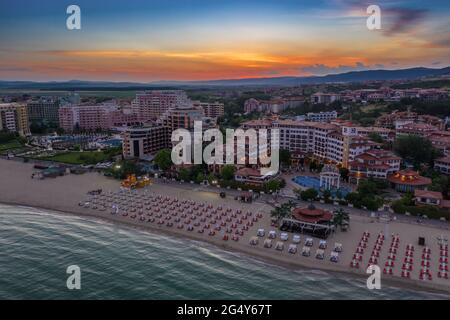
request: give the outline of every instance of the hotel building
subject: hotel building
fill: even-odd
[[[307,113],[306,118],[307,120],[317,122],[328,122],[337,118],[338,115],[336,111],[332,111],[328,112],[310,113]]]
[[[107,105],[85,106],[66,106],[60,107],[58,112],[59,116],[59,125],[67,132],[71,132],[76,129],[89,131],[102,130],[111,130],[117,127],[139,125],[141,122],[137,114],[132,113],[130,109],[120,109],[117,105]]]
[[[123,154],[125,158],[139,158],[143,159],[147,158],[149,159],[160,150],[170,147],[170,138],[169,129],[161,125],[149,125],[141,127],[128,127],[123,133]]]
[[[206,117],[213,118],[218,118],[224,115],[224,105],[223,103],[215,102],[211,103],[207,102],[194,101],[193,103],[193,107],[195,108],[199,108],[203,109],[204,114]]]
[[[151,91],[147,91],[137,94],[132,104],[133,113],[137,114],[139,118],[145,121],[149,121],[158,119],[162,115],[170,108],[178,106],[189,106],[193,104],[189,99],[184,91],[178,90],[155,90]]]
[[[325,104],[327,105],[340,100],[340,98],[341,98],[339,94],[331,93],[323,93],[319,92],[312,95],[311,96],[311,103],[316,104]]]
[[[401,158],[397,156],[390,151],[378,149],[373,149],[356,156],[353,161],[349,162],[350,180],[353,182],[358,183],[361,178],[369,178],[371,177],[381,179],[387,179],[388,176],[400,170]]]
[[[296,154],[302,153],[307,158],[330,162],[347,167],[349,162],[356,156],[379,145],[374,143],[368,139],[357,135],[346,134],[342,127],[334,124],[317,122],[288,120],[281,120],[262,119],[244,122],[242,127],[244,130],[252,128],[256,130],[261,129],[279,129],[280,137],[280,149],[284,149]]]
[[[439,172],[445,174],[450,174],[450,157],[448,156],[434,160],[434,169]]]
[[[40,122],[44,121],[50,123],[59,124],[59,113],[58,113],[60,105],[59,101],[56,99],[46,99],[42,98],[37,101],[31,101],[27,103],[27,107],[28,117],[30,122]]]
[[[20,104],[14,103],[8,103],[4,104],[0,104],[0,131],[16,132],[23,136],[30,135],[29,124],[26,106]]]

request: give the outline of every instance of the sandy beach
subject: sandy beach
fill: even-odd
[[[93,197],[86,195],[89,190],[102,189],[106,194],[117,195],[120,189],[119,181],[108,178],[96,173],[89,173],[81,175],[70,175],[46,180],[30,179],[34,171],[33,164],[0,159],[0,203],[35,207],[107,219],[111,221],[183,237],[209,242],[227,250],[242,252],[265,260],[294,268],[309,268],[348,273],[367,278],[365,271],[379,232],[385,232],[387,236],[380,248],[377,263],[383,271],[388,257],[392,234],[398,235],[399,241],[392,275],[382,275],[382,280],[395,285],[450,292],[450,280],[438,277],[440,253],[438,237],[450,238],[450,231],[426,226],[398,222],[382,223],[367,217],[352,215],[350,230],[346,232],[338,231],[327,239],[327,246],[324,260],[315,259],[315,253],[320,239],[314,239],[310,257],[301,256],[301,251],[306,235],[301,235],[301,241],[296,254],[287,253],[287,248],[291,242],[292,233],[284,244],[284,251],[279,251],[274,248],[264,248],[263,243],[269,230],[277,230],[277,235],[274,244],[279,240],[280,231],[270,226],[270,206],[260,201],[249,204],[239,202],[229,197],[225,199],[220,198],[217,191],[207,192],[194,185],[190,188],[180,188],[175,185],[156,183],[130,195],[145,204],[147,198],[167,198],[168,206],[175,205],[174,199],[196,202],[194,208],[199,204],[204,204],[213,211],[220,207],[232,213],[240,209],[243,213],[250,212],[254,218],[261,212],[261,216],[239,237],[239,241],[231,241],[232,232],[228,241],[223,240],[223,231],[218,231],[213,235],[197,232],[199,226],[192,231],[176,228],[177,224],[171,227],[158,223],[158,217],[154,222],[142,221],[132,215],[111,214],[111,208],[101,211],[90,206],[86,208],[78,204],[91,201]],[[422,248],[417,243],[419,236],[425,238],[427,247],[431,250],[429,262],[432,279],[420,280]],[[370,232],[359,268],[350,268],[350,263],[364,231]],[[402,266],[408,244],[414,245],[415,249],[409,278],[401,278]],[[331,262],[329,257],[336,241],[344,246],[338,263]],[[266,231],[266,236],[259,239],[259,245],[251,246],[248,240],[255,235],[260,227]]]

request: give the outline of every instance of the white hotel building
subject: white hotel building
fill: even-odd
[[[355,157],[377,146],[377,144],[364,137],[345,133],[342,127],[335,124],[305,121],[285,120],[275,120],[263,119],[247,121],[242,125],[243,129],[270,129],[275,128],[279,129],[280,135],[280,149],[285,149],[294,152],[300,152],[309,157],[315,159],[322,161],[327,161],[347,167],[349,162],[354,160]]]

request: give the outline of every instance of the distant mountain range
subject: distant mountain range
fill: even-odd
[[[104,90],[122,89],[139,90],[149,88],[164,87],[168,88],[181,87],[216,86],[220,87],[235,86],[292,86],[308,84],[343,83],[384,80],[413,80],[428,77],[433,77],[446,75],[450,75],[450,67],[438,69],[421,67],[404,69],[394,70],[377,70],[357,71],[321,76],[297,77],[277,77],[215,80],[201,81],[159,81],[146,83],[124,82],[91,81],[75,80],[58,82],[58,81],[43,82],[21,81],[0,81],[0,89],[21,89],[76,90],[83,90],[106,89]]]

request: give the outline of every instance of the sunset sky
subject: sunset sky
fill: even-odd
[[[39,0],[0,0],[0,80],[33,80],[37,81],[81,79],[85,80],[130,81],[230,79],[238,78],[317,75],[369,69],[396,69],[415,66],[438,67],[450,66],[450,1],[386,0],[382,1],[334,0],[133,0],[124,1],[112,0]],[[378,4],[382,11],[382,30],[369,31],[366,26],[366,9],[369,4]],[[82,30],[69,31],[66,27],[66,9],[72,3],[81,7]]]

